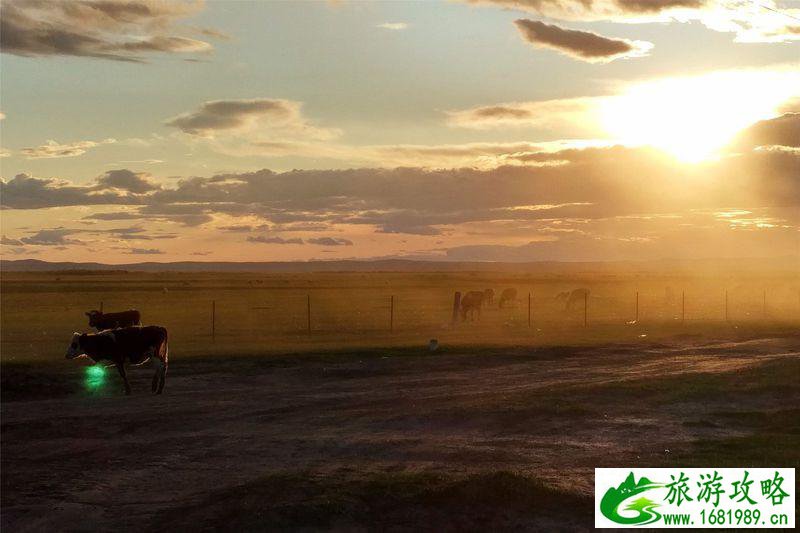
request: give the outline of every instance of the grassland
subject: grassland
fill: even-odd
[[[537,344],[541,345],[632,341],[679,334],[723,336],[731,329],[760,331],[800,326],[800,274],[731,276],[709,274],[702,276],[592,273],[561,275],[557,272],[533,275],[524,273],[332,273],[298,274],[83,272],[35,273],[4,273],[0,285],[0,350],[3,362],[52,361],[61,357],[72,332],[88,330],[85,311],[102,307],[107,311],[135,308],[141,310],[144,322],[168,327],[173,353],[185,356],[279,353],[326,349],[420,346],[435,337],[447,345]],[[451,324],[453,292],[491,288],[498,294],[505,288],[517,289],[518,300],[502,310],[496,304],[485,306],[479,321]],[[590,289],[585,317],[581,304],[568,312],[556,298],[557,293],[581,287]],[[530,328],[528,320],[528,294],[532,295]],[[214,333],[212,339],[212,301],[215,308]]]
[[[529,278],[524,275],[340,274],[298,276],[114,274],[24,274],[4,276],[2,300],[2,528],[9,530],[111,530],[193,531],[286,529],[385,530],[520,530],[577,531],[591,529],[593,468],[607,466],[788,466],[800,464],[800,336],[792,315],[794,279],[596,279]],[[171,330],[173,359],[164,396],[149,395],[150,367],[135,368],[130,374],[135,395],[125,398],[115,374],[89,384],[85,362],[63,360],[64,345],[72,329],[86,329],[81,313],[102,300],[106,308],[134,307]],[[450,324],[452,291],[488,287],[536,291],[534,325],[528,329],[526,300],[509,310],[488,309],[479,322]],[[692,294],[722,294],[729,285],[729,322],[713,317],[722,310],[716,300],[692,306],[694,318],[681,323],[663,300],[666,283]],[[587,285],[597,297],[586,328],[581,314],[565,313],[552,302],[555,292]],[[388,331],[383,307],[368,307],[393,294],[396,304],[395,332]],[[218,332],[212,344],[207,320],[209,300],[217,300]],[[306,295],[312,296],[313,332],[304,331]],[[632,297],[640,292],[640,321],[629,325]],[[426,339],[435,336],[443,343],[440,351],[428,353]],[[768,308],[763,315],[763,289],[744,290],[767,286]]]

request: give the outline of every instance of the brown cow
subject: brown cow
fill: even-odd
[[[509,302],[516,303],[517,295],[517,290],[514,288],[508,288],[503,290],[499,299],[499,308],[503,308],[505,303]]]
[[[159,394],[163,391],[168,364],[168,334],[165,328],[157,326],[135,326],[110,330],[94,334],[86,334],[74,333],[66,354],[66,359],[72,359],[85,355],[96,362],[109,361],[116,366],[123,380],[126,395],[131,394],[131,388],[126,375],[125,364],[139,365],[146,362],[152,358],[156,371],[152,381],[152,392]]]
[[[482,305],[483,305],[484,296],[484,292],[480,291],[468,291],[461,300],[461,308],[460,310],[462,321],[466,321],[468,312],[472,322],[475,318],[476,311],[479,319]]]

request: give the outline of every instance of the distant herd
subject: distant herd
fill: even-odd
[[[141,326],[141,314],[136,310],[105,314],[100,311],[94,310],[86,313],[89,319],[89,326],[95,329],[98,333],[74,333],[66,353],[66,359],[73,359],[82,356],[86,356],[99,363],[113,364],[117,369],[124,382],[125,394],[131,394],[131,388],[127,377],[125,364],[140,365],[152,359],[155,367],[155,373],[152,379],[152,393],[161,394],[164,389],[168,364],[168,334],[165,328],[158,326]]]
[[[475,290],[466,292],[460,299],[458,310],[462,321],[473,320],[480,317],[481,310],[484,306],[493,305],[495,301],[495,293],[494,289],[489,288],[482,291]],[[574,290],[558,293],[554,300],[564,305],[564,310],[569,312],[575,309],[588,298],[589,290],[584,288],[579,288]],[[502,309],[507,306],[516,304],[518,294],[516,288],[507,288],[502,290],[498,299],[498,308]]]

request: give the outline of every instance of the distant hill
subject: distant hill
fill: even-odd
[[[78,271],[211,272],[429,272],[535,272],[543,273],[614,272],[714,272],[746,272],[797,273],[800,277],[800,256],[788,256],[779,258],[764,259],[758,258],[605,262],[533,262],[525,263],[426,261],[395,259],[383,260],[350,260],[291,262],[213,262],[193,261],[171,262],[147,262],[119,264],[64,262],[50,262],[32,259],[14,260],[0,260],[0,270],[10,272]]]

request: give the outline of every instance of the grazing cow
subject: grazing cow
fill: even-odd
[[[514,288],[508,288],[503,290],[500,296],[499,301],[499,308],[503,309],[505,302],[516,302],[517,296],[517,290]]]
[[[484,292],[480,291],[468,291],[461,300],[461,307],[460,312],[462,321],[466,321],[468,312],[471,320],[474,320],[476,311],[479,319],[484,297]]]
[[[157,326],[136,326],[109,330],[94,334],[86,334],[74,333],[66,354],[66,359],[72,359],[85,355],[96,362],[109,361],[116,366],[124,382],[125,395],[131,394],[131,389],[126,375],[125,364],[140,365],[152,358],[156,370],[152,380],[152,392],[159,394],[163,391],[168,364],[168,334],[165,328]]]
[[[102,313],[101,311],[93,310],[84,314],[89,317],[89,326],[95,328],[98,332],[103,330],[123,327],[136,326],[141,324],[141,317],[139,311],[135,310],[131,310],[113,313]]]
[[[488,305],[495,303],[494,302],[494,290],[490,288],[483,290],[484,294],[484,302]]]
[[[559,293],[556,297],[556,301],[564,302],[565,307],[565,311],[572,311],[578,305],[582,305],[589,295],[590,291],[584,288],[581,288]]]

